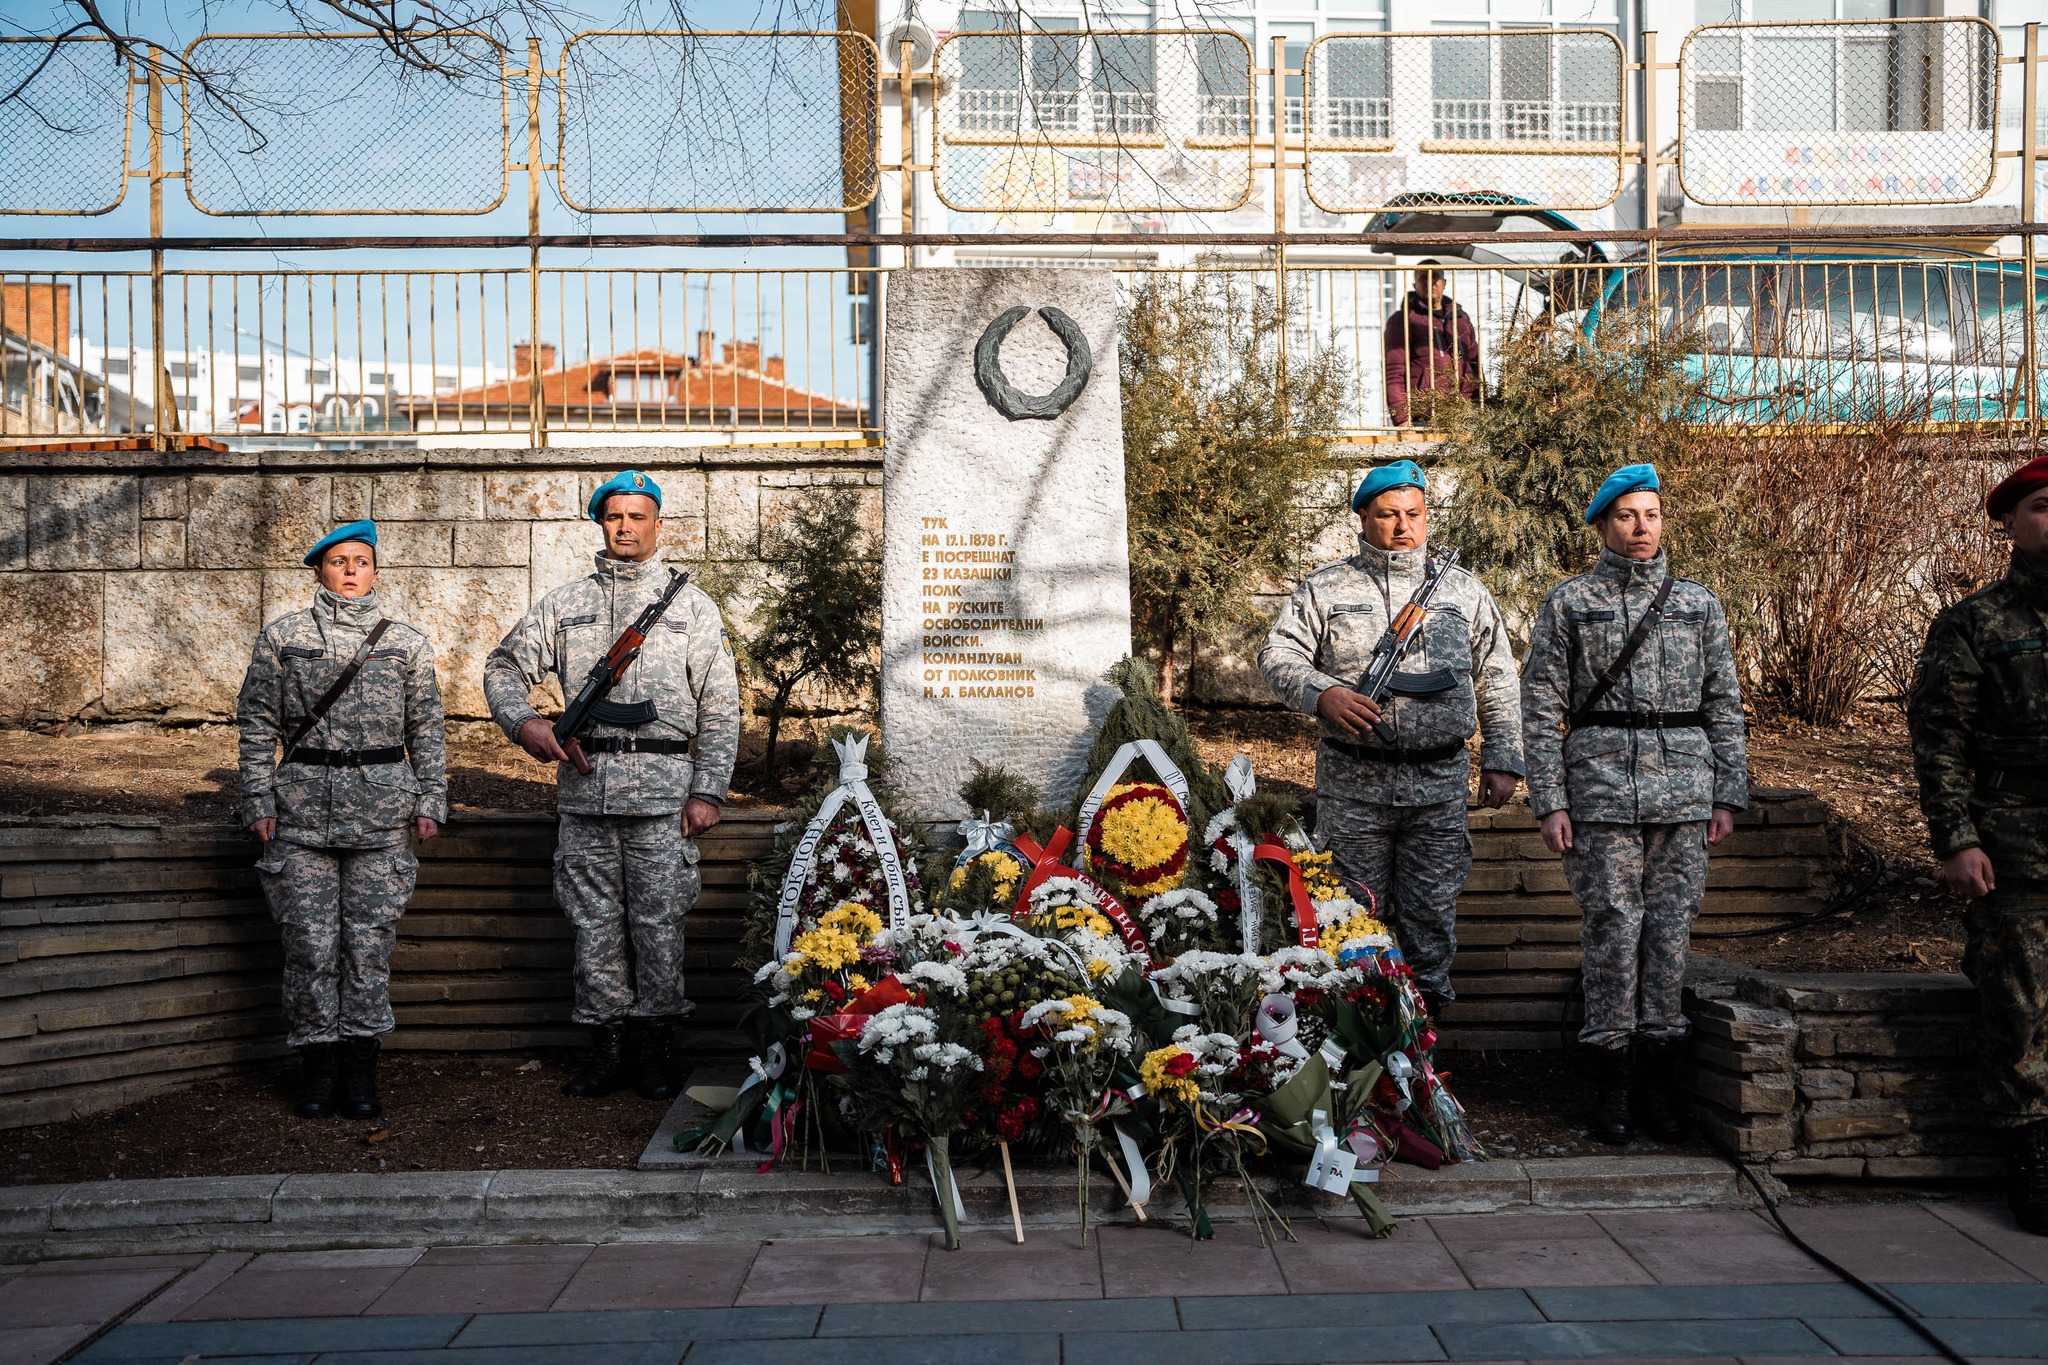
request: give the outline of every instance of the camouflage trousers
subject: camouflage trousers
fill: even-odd
[[[1708,864],[1705,821],[1647,825],[1573,821],[1573,846],[1563,854],[1565,872],[1582,916],[1581,935],[1585,1012],[1580,1041],[1603,1048],[1623,1048],[1633,1034],[1659,1039],[1682,1039],[1690,1026],[1680,1007],[1690,934],[1704,891]]]
[[[1468,879],[1473,858],[1464,797],[1444,802],[1418,806],[1326,801],[1317,817],[1318,840],[1333,853],[1337,872],[1369,887],[1378,903],[1380,917],[1392,929],[1423,992],[1454,1000],[1449,971],[1456,950],[1455,927],[1456,902]]]
[[[684,926],[701,888],[697,847],[681,833],[680,816],[596,816],[563,812],[561,816],[554,877],[556,898],[576,931],[573,1020],[588,1024],[614,1023],[625,1017],[682,1017],[695,1007],[684,995]]]
[[[414,892],[418,863],[407,844],[365,849],[313,847],[273,838],[256,866],[271,913],[280,926],[284,952],[283,1005],[291,1047],[383,1034],[394,1027],[389,987],[389,965],[398,922]]]
[[[1980,998],[1980,1036],[1977,1047],[1986,1100],[1993,1125],[2005,1127],[2048,1121],[2048,886],[2002,888],[1983,901],[1973,902],[1966,916],[1965,972],[1978,987]]]

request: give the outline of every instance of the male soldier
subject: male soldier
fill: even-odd
[[[1978,1049],[1994,1124],[2009,1133],[2008,1198],[2021,1228],[2048,1236],[2048,455],[2033,459],[1994,488],[1985,505],[2013,542],[2014,554],[2006,576],[1936,617],[1923,649],[1908,712],[1922,807],[1945,882],[1956,895],[1969,898],[1965,969],[1981,992],[1982,1026]]]
[[[1594,568],[1553,588],[1539,609],[1523,671],[1522,705],[1531,807],[1550,851],[1560,853],[1581,918],[1585,1017],[1580,1039],[1594,1048],[1598,1084],[1594,1136],[1614,1144],[1630,1140],[1632,1114],[1652,1137],[1669,1142],[1683,1135],[1676,1086],[1677,1052],[1690,1024],[1680,1007],[1690,930],[1704,893],[1708,846],[1722,843],[1747,800],[1746,750],[1739,688],[1723,610],[1709,589],[1669,574],[1662,550],[1661,481],[1653,465],[1621,467],[1602,483],[1584,514],[1604,545]],[[1637,1045],[1633,1107],[1629,1053],[1632,1039]]]
[[[357,1119],[381,1114],[374,1080],[380,1035],[393,1029],[388,964],[398,922],[412,895],[418,865],[407,838],[433,839],[447,815],[443,712],[431,646],[421,632],[386,617],[376,597],[376,524],[366,520],[343,525],[315,543],[303,559],[317,577],[313,604],[272,621],[260,634],[238,700],[241,814],[265,848],[256,866],[270,910],[281,927],[285,956],[283,1000],[290,1044],[301,1053],[302,1077],[296,1113],[317,1118],[334,1111],[337,1069],[341,1072],[340,1112]]]
[[[485,663],[485,692],[495,720],[530,756],[557,763],[559,828],[555,895],[577,932],[573,1019],[591,1027],[593,1046],[586,1068],[562,1088],[570,1096],[604,1095],[630,1082],[646,1098],[666,1099],[676,1092],[669,1059],[673,1026],[695,1007],[684,995],[683,924],[700,891],[696,837],[717,825],[737,753],[740,724],[735,665],[716,606],[694,585],[677,595],[608,699],[618,709],[651,703],[651,720],[603,714],[564,747],[528,700],[530,691],[551,675],[570,697],[623,631],[664,592],[670,572],[660,561],[661,489],[648,475],[628,469],[596,488],[586,508],[605,540],[592,573],[546,594],[492,652]]]
[[[1379,704],[1354,689],[1390,622],[1422,586],[1428,561],[1425,477],[1413,460],[1400,460],[1367,473],[1351,501],[1362,522],[1358,554],[1310,573],[1280,614],[1259,655],[1260,671],[1287,706],[1319,716],[1317,836],[1342,874],[1368,886],[1397,936],[1433,1017],[1456,995],[1448,975],[1455,950],[1455,908],[1473,861],[1465,808],[1470,770],[1467,742],[1477,729],[1482,735],[1480,801],[1497,808],[1512,795],[1522,772],[1519,701],[1508,631],[1494,599],[1478,578],[1453,567],[1434,597],[1419,640],[1402,658],[1387,701]],[[1382,724],[1392,738],[1373,733]]]

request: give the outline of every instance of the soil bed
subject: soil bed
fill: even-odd
[[[253,1174],[499,1169],[631,1169],[668,1107],[622,1092],[596,1100],[569,1100],[557,1089],[576,1069],[574,1051],[541,1050],[519,1053],[393,1053],[381,1059],[379,1078],[385,1116],[376,1121],[300,1120],[290,1113],[294,1067],[275,1068],[202,1083],[92,1116],[0,1134],[8,1184]],[[1591,1090],[1573,1061],[1557,1053],[1446,1053],[1443,1064],[1474,1131],[1493,1154],[1506,1158],[1576,1156],[1625,1150],[1711,1155],[1697,1139],[1666,1149],[1642,1141],[1620,1150],[1591,1141],[1582,1125]]]

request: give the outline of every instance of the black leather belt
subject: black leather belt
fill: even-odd
[[[643,753],[674,755],[683,755],[689,753],[689,742],[681,740],[624,736],[587,737],[581,741],[583,749],[589,754]]]
[[[360,750],[331,750],[301,747],[291,751],[286,757],[285,762],[335,768],[358,768],[400,762],[404,760],[406,751],[402,745]]]
[[[1639,730],[1706,729],[1706,717],[1704,711],[1643,711],[1595,710],[1574,718],[1574,729],[1601,726]]]
[[[1325,737],[1321,742],[1336,751],[1357,761],[1373,763],[1414,764],[1434,762],[1467,752],[1465,741],[1448,741],[1437,745],[1412,749],[1390,749],[1357,745]]]

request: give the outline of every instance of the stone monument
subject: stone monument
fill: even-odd
[[[949,269],[897,270],[888,279],[884,362],[886,387],[881,725],[901,789],[923,810],[953,818],[966,814],[956,795],[973,759],[1002,764],[1039,785],[1050,799],[1066,800],[1079,784],[1090,731],[1116,697],[1102,675],[1130,650],[1129,576],[1114,280],[1108,272],[1067,268]]]

